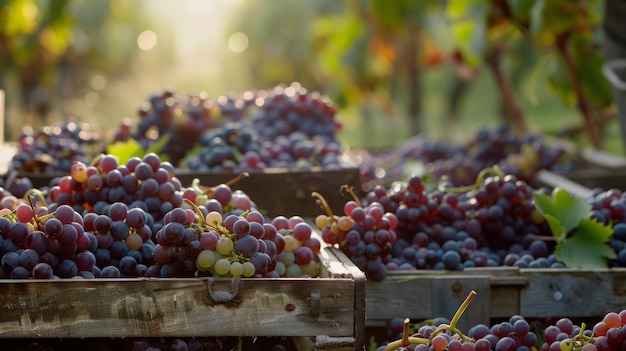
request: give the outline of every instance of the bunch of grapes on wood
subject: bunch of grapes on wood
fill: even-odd
[[[354,197],[344,205],[344,216],[334,215],[322,195],[316,192],[312,193],[317,202],[326,213],[315,217],[315,224],[321,231],[322,238],[326,243],[337,246],[360,268],[364,271],[368,279],[379,281],[386,277],[387,271],[385,260],[390,253],[397,236],[395,230],[398,222],[395,214],[385,211],[383,206],[377,202],[371,202],[367,206],[363,206],[351,187],[346,186],[342,188]]]

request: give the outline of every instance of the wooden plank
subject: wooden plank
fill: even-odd
[[[476,292],[476,295],[471,302],[467,309],[459,320],[457,326],[462,330],[467,330],[476,324],[483,323],[489,325],[491,317],[490,307],[491,293],[490,277],[486,275],[466,276],[468,275],[448,275],[439,277],[433,277],[432,293],[433,303],[432,317],[442,317],[451,319],[472,290]]]
[[[582,158],[593,166],[597,166],[614,170],[619,169],[623,170],[626,169],[626,158],[622,156],[610,153],[602,150],[588,149],[584,149],[582,152]]]
[[[593,194],[592,190],[577,183],[567,178],[567,176],[558,174],[545,170],[541,170],[536,173],[536,178],[538,182],[546,186],[553,188],[557,188],[557,187],[566,189],[569,193],[575,196],[582,198],[587,198]]]
[[[63,338],[106,337],[193,336],[287,336],[310,335],[351,336],[354,331],[354,282],[350,279],[312,279],[242,279],[237,302],[232,305],[212,303],[208,297],[208,279],[105,280],[58,280],[32,281],[0,280],[2,291],[0,302],[4,309],[0,321],[0,338],[48,337]],[[215,280],[214,287],[217,291],[230,290],[230,280]],[[318,296],[320,302],[314,303],[313,296]]]
[[[594,270],[559,269],[521,269],[521,274],[528,279],[528,286],[521,291],[520,312],[523,316],[536,317],[552,317],[556,316],[573,317],[591,317],[602,316],[610,311],[620,311],[626,307],[626,269],[622,268]]]
[[[433,278],[436,275],[442,275],[444,272],[430,272],[430,274],[403,274],[400,272],[390,272],[383,281],[366,281],[366,305],[367,317],[366,324],[371,325],[376,323],[376,321],[386,321],[394,317],[417,319],[426,319],[433,318],[432,312],[434,303],[432,294]]]

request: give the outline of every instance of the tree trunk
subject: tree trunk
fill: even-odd
[[[486,62],[490,68],[494,76],[499,92],[500,92],[504,118],[505,122],[511,126],[515,133],[520,134],[524,133],[528,131],[528,126],[523,112],[518,100],[513,84],[501,66],[501,51],[498,47],[493,49],[487,53]]]
[[[419,54],[420,30],[414,26],[409,26],[407,41],[407,48],[405,54],[405,63],[408,75],[407,80],[409,97],[408,110],[408,114],[410,130],[412,136],[420,135],[423,131],[422,120],[422,92],[420,83],[421,81],[421,69],[418,60]]]

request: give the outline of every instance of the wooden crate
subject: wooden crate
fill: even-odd
[[[495,267],[491,268],[469,268],[462,272],[440,271],[391,271],[385,280],[378,282],[370,281],[366,282],[366,307],[368,327],[381,327],[391,318],[398,317],[420,320],[438,317],[451,318],[472,289],[477,293],[466,312],[462,316],[458,324],[461,329],[465,330],[479,323],[489,324],[492,319],[508,318],[516,314],[529,318],[558,317],[601,317],[609,311],[620,311],[626,308],[626,268],[617,268],[597,270],[557,269],[537,269],[509,267]]]
[[[626,190],[626,158],[621,156],[601,151],[587,149],[582,152],[580,157],[580,161],[574,169],[567,171],[556,172],[542,171],[537,174],[537,183],[543,185],[554,187],[565,187],[570,191],[570,187],[574,190],[574,194],[584,196],[592,194],[591,189],[597,188],[608,190],[613,188],[622,190]]]
[[[4,309],[0,317],[0,338],[94,338],[218,336],[286,336],[298,339],[299,350],[361,350],[364,346],[365,297],[364,290],[365,279],[363,273],[338,250],[325,246],[319,255],[322,265],[320,278],[274,279],[243,278],[239,280],[202,278],[168,279],[134,279],[0,280],[0,302]]]
[[[249,177],[241,180],[231,185],[232,190],[240,190],[246,193],[257,204],[258,208],[264,211],[271,216],[283,215],[288,216],[315,217],[323,212],[310,194],[315,191],[322,194],[333,211],[337,213],[343,213],[343,205],[351,198],[340,191],[341,186],[346,185],[352,186],[357,190],[361,188],[360,172],[357,166],[346,167],[334,170],[324,170],[317,167],[310,171],[289,171],[282,169],[268,169],[263,172],[249,173]],[[215,186],[229,181],[236,177],[237,173],[203,173],[180,170],[175,173],[183,186],[190,186],[193,180],[197,178],[202,186]],[[28,177],[32,182],[34,187],[41,188],[49,185],[54,178],[63,176],[67,174],[52,174],[22,173],[17,177]]]
[[[264,172],[254,173],[249,173],[250,176],[231,185],[232,189],[241,190],[250,196],[260,209],[267,211],[269,215],[274,216],[282,215],[287,216],[297,215],[303,217],[314,217],[320,214],[324,213],[311,195],[312,191],[322,194],[334,213],[343,213],[343,207],[346,202],[351,199],[348,194],[342,194],[341,189],[343,185],[353,186],[356,190],[360,189],[360,170],[356,167],[347,167],[334,170],[315,169],[311,171],[289,171],[278,169],[269,169]],[[202,185],[213,186],[226,182],[236,176],[232,174],[226,174],[179,172],[176,175],[183,185],[189,185],[197,177]]]

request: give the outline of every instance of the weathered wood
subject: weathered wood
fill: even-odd
[[[83,337],[184,336],[282,336],[327,334],[333,336],[351,336],[354,331],[354,283],[349,279],[242,279],[239,295],[240,302],[231,306],[224,304],[213,304],[208,297],[207,279],[103,280],[0,281],[3,291],[0,297],[3,312],[0,321],[0,337],[7,338],[45,337]],[[215,280],[215,289],[229,289],[230,281]],[[319,296],[319,302],[314,303],[315,296]]]
[[[470,291],[474,290],[477,294],[459,322],[460,327],[468,327],[481,323],[489,324],[490,320],[497,317],[509,317],[520,312],[520,291],[529,284],[517,267],[491,267],[487,268],[469,268],[462,272],[438,271],[391,271],[383,282],[366,282],[366,307],[368,319],[365,323],[369,326],[381,326],[383,322],[395,317],[406,317],[417,320],[438,317],[451,318]]]
[[[622,156],[610,153],[605,151],[593,149],[584,149],[581,154],[582,158],[592,166],[596,166],[605,168],[615,170],[619,169],[624,170],[626,169],[626,158]]]
[[[582,198],[586,198],[592,195],[592,190],[570,179],[569,179],[567,175],[558,174],[550,171],[544,170],[539,170],[536,175],[536,181],[545,186],[553,188],[563,188],[573,195]]]
[[[108,279],[0,280],[0,304],[4,307],[0,318],[0,338],[99,338],[216,336],[278,336],[293,337],[301,344],[298,350],[329,350],[336,351],[364,349],[365,310],[364,275],[345,255],[335,248],[324,246],[318,256],[321,264],[320,278],[244,278],[234,285],[237,289],[231,301],[218,303],[211,296],[231,294],[234,280],[203,278]]]
[[[601,270],[552,269],[538,270],[522,269],[521,273],[528,279],[528,286],[521,290],[520,301],[520,313],[525,316],[540,317],[560,316],[573,317],[591,317],[602,316],[610,311],[620,311],[626,307],[626,268],[614,268]]]

